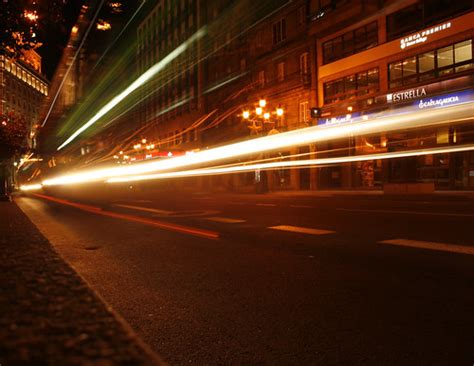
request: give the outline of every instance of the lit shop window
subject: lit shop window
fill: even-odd
[[[389,74],[389,84],[390,88],[413,84],[422,81],[433,79],[447,75],[461,72],[473,68],[472,39],[420,54],[392,63],[388,64]]]
[[[327,104],[333,103],[362,96],[379,91],[379,71],[377,67],[366,71],[355,74],[352,74],[339,79],[324,83],[324,103]]]

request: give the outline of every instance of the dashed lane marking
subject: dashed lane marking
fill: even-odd
[[[276,205],[277,204],[262,203],[257,203],[256,206],[271,207],[275,207]]]
[[[335,233],[335,231],[320,229],[302,227],[287,225],[280,225],[278,226],[268,227],[269,229],[285,231],[300,233],[314,235],[320,235],[331,234]]]
[[[129,205],[121,204],[115,204],[112,206],[118,207],[131,209],[138,210],[142,211],[155,213],[163,215],[170,215],[174,213],[173,211],[162,210],[158,209],[144,207],[138,206]]]
[[[297,208],[315,208],[314,206],[304,205],[290,205],[290,207]]]
[[[421,215],[438,216],[442,216],[465,217],[474,217],[474,214],[449,213],[434,212],[414,211],[389,210],[381,210],[359,209],[354,209],[340,208],[335,209],[338,211],[356,212],[377,213],[401,214]]]
[[[45,199],[57,203],[73,207],[91,213],[103,216],[139,223],[160,228],[165,230],[174,231],[215,240],[219,239],[219,233],[217,232],[188,226],[180,225],[152,219],[109,211],[103,209],[99,207],[78,203],[58,198],[40,194],[33,194],[33,196]]]
[[[238,223],[242,223],[246,222],[246,220],[236,219],[221,217],[208,217],[204,219],[206,220],[222,223],[227,223],[231,224]]]
[[[377,242],[380,244],[384,244],[401,246],[408,247],[425,249],[458,253],[472,255],[474,255],[474,247],[459,245],[444,243],[432,242],[422,241],[403,239],[392,239]]]

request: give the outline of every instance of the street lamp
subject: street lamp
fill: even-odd
[[[280,106],[274,109],[268,106],[268,102],[263,98],[259,100],[254,109],[247,109],[243,110],[241,116],[245,121],[249,122],[249,126],[248,126],[252,133],[256,134],[269,124],[275,124],[275,119],[271,117],[273,116],[277,119],[281,118],[284,114],[284,109]]]

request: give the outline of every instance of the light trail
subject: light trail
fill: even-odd
[[[286,168],[295,168],[350,163],[359,161],[380,160],[418,156],[422,156],[432,154],[439,154],[461,152],[474,150],[474,144],[460,146],[432,148],[399,152],[383,153],[331,158],[308,159],[304,160],[288,161],[231,166],[227,166],[215,168],[207,168],[183,171],[133,176],[116,177],[107,179],[106,183],[119,183],[161,179],[166,179],[187,177],[239,173],[257,170],[266,170]],[[40,190],[45,184],[39,184],[25,185],[20,188],[23,191]]]
[[[216,168],[210,168],[155,174],[109,178],[106,182],[111,183],[133,182],[147,180],[163,179],[222,174],[239,173],[247,171],[262,170],[268,170],[280,168],[301,167],[349,163],[354,162],[372,160],[380,160],[437,154],[460,152],[474,150],[474,144],[454,147],[446,147],[398,152],[372,154],[356,156],[341,157],[286,161],[235,166]]]
[[[163,161],[155,161],[145,162],[133,165],[111,168],[106,168],[64,175],[56,178],[45,180],[43,185],[58,185],[82,183],[108,179],[116,176],[148,174],[166,170],[178,169],[183,167],[202,164],[285,148],[319,142],[356,136],[385,132],[402,129],[408,129],[452,123],[471,119],[474,114],[474,101],[460,105],[418,112],[404,113],[398,115],[386,117],[377,117],[372,120],[329,126],[315,126],[236,143],[201,151],[191,155],[178,157]]]
[[[124,90],[105,105],[88,121],[78,129],[56,149],[59,151],[79,136],[83,132],[95,123],[127,97],[129,95],[147,82],[162,70],[176,58],[187,50],[192,43],[203,37],[206,33],[206,28],[204,27],[197,32],[157,63],[151,67],[141,75]]]
[[[57,203],[69,206],[88,212],[103,216],[134,222],[156,227],[162,229],[205,238],[215,240],[219,239],[219,232],[214,231],[167,222],[128,214],[124,214],[106,210],[98,207],[66,200],[41,194],[34,194],[34,196]]]
[[[28,185],[24,185],[20,186],[20,190],[23,191],[29,191],[38,190],[42,188],[42,184],[30,184]]]

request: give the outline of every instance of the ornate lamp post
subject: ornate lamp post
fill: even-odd
[[[276,120],[281,119],[284,114],[284,110],[280,106],[273,109],[273,110],[267,107],[267,101],[264,99],[260,99],[256,107],[252,110],[247,109],[242,112],[242,117],[248,124],[251,136],[253,134],[257,135],[265,130],[266,126],[274,127]]]

